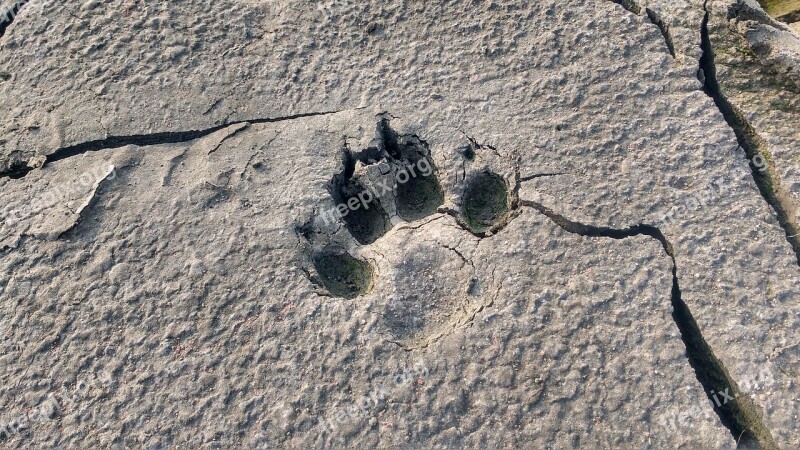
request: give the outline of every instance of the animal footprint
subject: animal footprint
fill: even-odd
[[[474,233],[484,233],[502,223],[503,219],[509,211],[510,206],[508,185],[502,177],[490,171],[485,171],[474,175],[468,183],[462,198],[462,219],[468,229]]]
[[[346,298],[354,298],[367,292],[372,287],[373,270],[369,263],[355,258],[341,249],[334,247],[330,247],[317,252],[313,257],[313,264],[323,286],[334,296]]]
[[[370,245],[390,231],[394,222],[418,220],[436,213],[444,201],[444,194],[438,179],[427,143],[413,135],[400,135],[391,128],[388,119],[383,119],[378,123],[376,137],[368,148],[355,152],[348,148],[342,149],[342,171],[334,175],[327,188],[335,206],[317,213],[313,220],[297,229],[311,245],[311,260],[315,274],[308,273],[310,279],[333,297],[353,298],[368,292],[372,286],[373,269],[370,264],[349,254],[345,249],[350,247],[347,237],[331,228],[342,224],[351,238],[361,245]]]
[[[334,206],[316,212],[311,220],[297,229],[310,245],[306,276],[329,296],[352,299],[368,293],[377,285],[386,295],[380,298],[384,330],[398,341],[418,343],[445,333],[456,324],[467,321],[485,304],[481,294],[482,287],[491,284],[479,279],[475,265],[457,248],[461,245],[470,245],[495,232],[509,220],[515,207],[514,195],[504,177],[483,166],[467,172],[465,163],[462,180],[454,187],[457,205],[445,207],[445,195],[427,143],[415,135],[402,135],[393,130],[386,118],[377,123],[376,135],[367,148],[356,152],[348,148],[342,149],[342,170],[330,179],[328,190]],[[461,227],[438,228],[403,226],[386,236],[398,224],[417,221],[442,213],[453,216]],[[379,280],[377,266],[390,266],[389,278]],[[480,148],[476,143],[469,154],[461,153],[471,162]],[[379,254],[382,258],[366,260],[355,255]],[[387,253],[386,248],[402,250]]]

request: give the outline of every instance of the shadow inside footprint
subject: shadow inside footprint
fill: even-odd
[[[343,250],[335,249],[327,249],[313,255],[313,263],[323,285],[332,295],[349,299],[357,297],[368,292],[372,285],[373,272],[372,268],[367,262],[354,258]]]
[[[374,197],[360,182],[351,179],[340,185],[333,197],[339,205],[346,205],[347,209],[341,208],[345,213],[343,218],[348,230],[355,239],[364,246],[372,243],[385,234],[392,227],[388,216],[378,201],[362,202],[362,200]]]
[[[508,199],[509,195],[508,186],[502,177],[494,173],[487,171],[475,175],[470,181],[464,193],[462,203],[463,213],[466,224],[473,233],[481,233],[490,229],[499,222],[509,209]]]
[[[410,176],[407,182],[403,183],[398,180],[396,206],[397,204],[397,214],[404,220],[409,222],[421,219],[435,213],[439,207],[444,203],[444,197],[442,189],[433,172],[423,175],[427,172],[421,172],[414,176]],[[428,162],[422,166],[432,167]],[[428,161],[424,159],[422,161]]]
[[[405,221],[413,221],[421,219],[435,213],[444,202],[444,193],[437,177],[435,167],[431,159],[428,144],[414,135],[400,135],[390,127],[388,120],[384,119],[378,124],[378,131],[384,151],[396,168],[395,176],[396,186],[396,199],[397,215]]]
[[[344,168],[343,172],[334,176],[329,186],[330,193],[349,232],[360,244],[365,245],[371,244],[391,229],[391,223],[388,215],[382,207],[379,199],[359,181],[354,177],[355,165],[355,157],[346,149],[343,153],[343,160]]]
[[[484,299],[479,296],[474,298],[468,294],[474,275],[474,266],[455,254],[459,251],[442,245],[437,239],[441,232],[429,229],[421,231],[422,235],[412,234],[400,234],[393,243],[396,248],[403,248],[404,252],[388,256],[387,261],[391,290],[376,300],[376,307],[381,311],[381,324],[393,340],[407,346],[424,345],[428,340],[448,331],[458,324],[463,323]]]
[[[416,337],[424,328],[426,324],[426,319],[431,313],[425,299],[413,294],[393,301],[388,306],[383,316],[387,326],[395,338],[404,340]]]

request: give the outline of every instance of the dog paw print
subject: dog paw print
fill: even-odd
[[[307,244],[306,274],[323,295],[337,298],[354,299],[379,288],[379,309],[385,331],[395,339],[406,343],[441,334],[458,322],[467,321],[485,303],[481,292],[487,281],[465,253],[479,240],[494,233],[508,221],[515,206],[515,195],[504,177],[475,161],[475,152],[481,148],[476,144],[463,151],[462,178],[451,187],[453,202],[449,204],[428,143],[416,135],[399,133],[392,128],[388,119],[381,119],[377,124],[375,137],[366,148],[356,152],[346,147],[341,153],[342,169],[328,182],[331,206],[318,208],[310,219],[296,230]],[[425,221],[454,217],[458,226],[440,227],[424,227]]]
[[[512,205],[508,185],[503,177],[493,172],[487,170],[474,174],[468,181],[462,197],[462,209],[460,219],[468,230],[479,235],[495,229],[503,223]]]
[[[369,263],[354,257],[340,248],[329,247],[314,253],[313,258],[313,265],[321,283],[333,296],[345,298],[354,298],[369,291],[372,285],[373,270]]]

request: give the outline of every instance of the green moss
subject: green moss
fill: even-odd
[[[498,223],[509,210],[508,197],[508,187],[504,179],[498,175],[491,172],[482,172],[472,178],[464,194],[462,205],[464,218],[467,225],[472,232],[477,233],[485,232]]]
[[[431,173],[425,177],[422,173],[417,173],[405,183],[398,183],[397,188],[397,212],[400,217],[407,221],[412,221],[421,219],[435,213],[440,205],[444,204],[444,195],[441,187],[435,174]]]
[[[353,298],[366,293],[371,289],[373,276],[373,269],[368,263],[355,258],[342,250],[328,249],[317,254],[313,258],[313,263],[322,283],[329,292],[336,297]]]
[[[759,2],[766,12],[773,17],[778,17],[800,10],[800,0],[759,0]]]

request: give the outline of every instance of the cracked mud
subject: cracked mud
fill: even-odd
[[[640,235],[645,235],[657,240],[673,261],[671,299],[673,311],[672,317],[679,329],[685,346],[688,359],[700,383],[709,392],[730,390],[735,398],[736,402],[726,403],[715,410],[723,424],[728,428],[732,436],[742,448],[773,449],[777,447],[769,431],[764,424],[762,418],[763,413],[746,394],[742,393],[737,384],[731,377],[704,338],[688,306],[681,297],[678,275],[678,263],[675,257],[673,246],[659,229],[649,225],[643,224],[624,229],[615,229],[592,226],[570,221],[536,202],[522,200],[522,205],[533,208],[545,215],[567,231],[584,236],[624,239]]]
[[[372,270],[369,264],[353,257],[341,250],[326,249],[313,256],[314,266],[324,286],[335,296],[347,298],[354,298],[367,292],[371,286],[372,278]]]
[[[475,233],[481,233],[494,227],[500,222],[509,209],[509,198],[508,187],[504,179],[499,175],[489,172],[483,172],[474,176],[468,183],[462,202],[463,213],[464,219],[470,230]]]
[[[800,288],[797,195],[797,104],[792,29],[769,18],[753,0],[594,0],[589,2],[387,3],[187,2],[181,5],[127,2],[69,4],[34,0],[0,3],[0,393],[0,441],[8,448],[660,448],[798,449]]]
[[[701,42],[702,54],[700,60],[700,69],[706,93],[712,98],[727,122],[734,132],[740,146],[743,150],[751,168],[753,178],[762,196],[776,213],[778,220],[785,232],[787,240],[791,245],[796,255],[798,265],[800,265],[800,228],[795,218],[797,208],[792,199],[787,193],[780,180],[771,161],[769,149],[767,142],[752,126],[741,111],[727,99],[721,89],[717,80],[717,72],[714,53],[709,36],[708,25],[709,18],[708,1],[704,3],[705,12],[701,28]],[[766,167],[759,167],[756,163],[757,157],[766,162]]]

